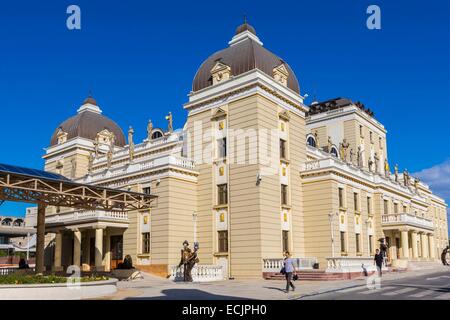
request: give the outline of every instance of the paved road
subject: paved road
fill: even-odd
[[[412,276],[399,279],[387,280],[382,279],[379,285],[372,283],[369,287],[366,285],[357,285],[352,287],[321,294],[305,295],[297,298],[301,300],[450,300],[450,271],[444,272],[439,272]]]

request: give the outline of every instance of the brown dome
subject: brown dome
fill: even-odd
[[[192,86],[192,91],[197,91],[203,89],[212,85],[211,68],[219,61],[227,65],[231,68],[231,74],[235,76],[254,69],[258,69],[273,78],[273,69],[284,63],[289,73],[288,77],[287,87],[299,94],[300,94],[300,87],[297,79],[293,71],[287,63],[277,56],[265,48],[259,43],[250,37],[249,37],[213,54],[202,63],[194,78]],[[246,30],[256,35],[254,28],[245,23],[237,28],[236,35]]]
[[[83,110],[74,116],[61,123],[53,133],[50,144],[52,146],[58,144],[57,134],[60,129],[67,133],[67,140],[77,137],[80,137],[92,140],[96,140],[97,133],[105,129],[115,134],[115,145],[120,146],[125,146],[125,137],[122,130],[115,122],[99,113],[88,110]]]

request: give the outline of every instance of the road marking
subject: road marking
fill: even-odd
[[[436,291],[428,290],[424,289],[426,290],[424,290],[412,295],[410,295],[410,297],[419,298],[420,298],[430,295]]]
[[[379,289],[367,289],[367,291],[364,291],[360,293],[362,294],[369,294],[378,293],[388,290],[395,288],[391,286],[386,286],[388,287],[383,287]]]
[[[450,293],[445,293],[440,295],[439,295],[435,297],[435,299],[446,300],[450,300]]]
[[[416,290],[416,288],[406,288],[398,290],[385,293],[382,294],[385,295],[390,296],[403,294],[409,292]]]
[[[360,287],[360,286],[358,287],[352,287],[345,289],[337,291],[336,293],[344,293],[356,291],[360,290],[364,290],[364,287]]]

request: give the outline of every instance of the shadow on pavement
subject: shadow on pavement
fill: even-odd
[[[160,292],[164,295],[163,296],[153,297],[128,297],[124,300],[249,300],[251,299],[236,297],[234,296],[218,295],[196,289],[167,289]]]

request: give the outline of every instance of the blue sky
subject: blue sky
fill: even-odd
[[[361,101],[375,112],[375,117],[388,128],[388,149],[391,166],[396,163],[412,172],[422,172],[423,181],[433,175],[437,191],[450,201],[450,144],[448,139],[450,52],[448,37],[450,26],[450,4],[443,1],[348,1],[255,1],[223,2],[203,1],[162,2],[138,1],[9,1],[2,4],[0,10],[0,71],[1,143],[0,162],[39,168],[43,166],[42,156],[53,132],[60,122],[73,115],[90,89],[106,116],[115,119],[124,130],[131,124],[135,130],[136,142],[144,138],[146,125],[150,117],[156,126],[165,126],[164,114],[172,110],[175,127],[182,127],[186,114],[182,107],[191,88],[192,79],[201,62],[214,52],[225,47],[245,14],[266,47],[287,61],[296,73],[302,91],[321,100],[342,96]],[[75,3],[81,7],[81,30],[70,31],[66,27],[66,7]],[[381,7],[382,30],[366,29],[366,9],[372,3]],[[0,206],[0,214],[21,214],[22,206],[6,204]]]

